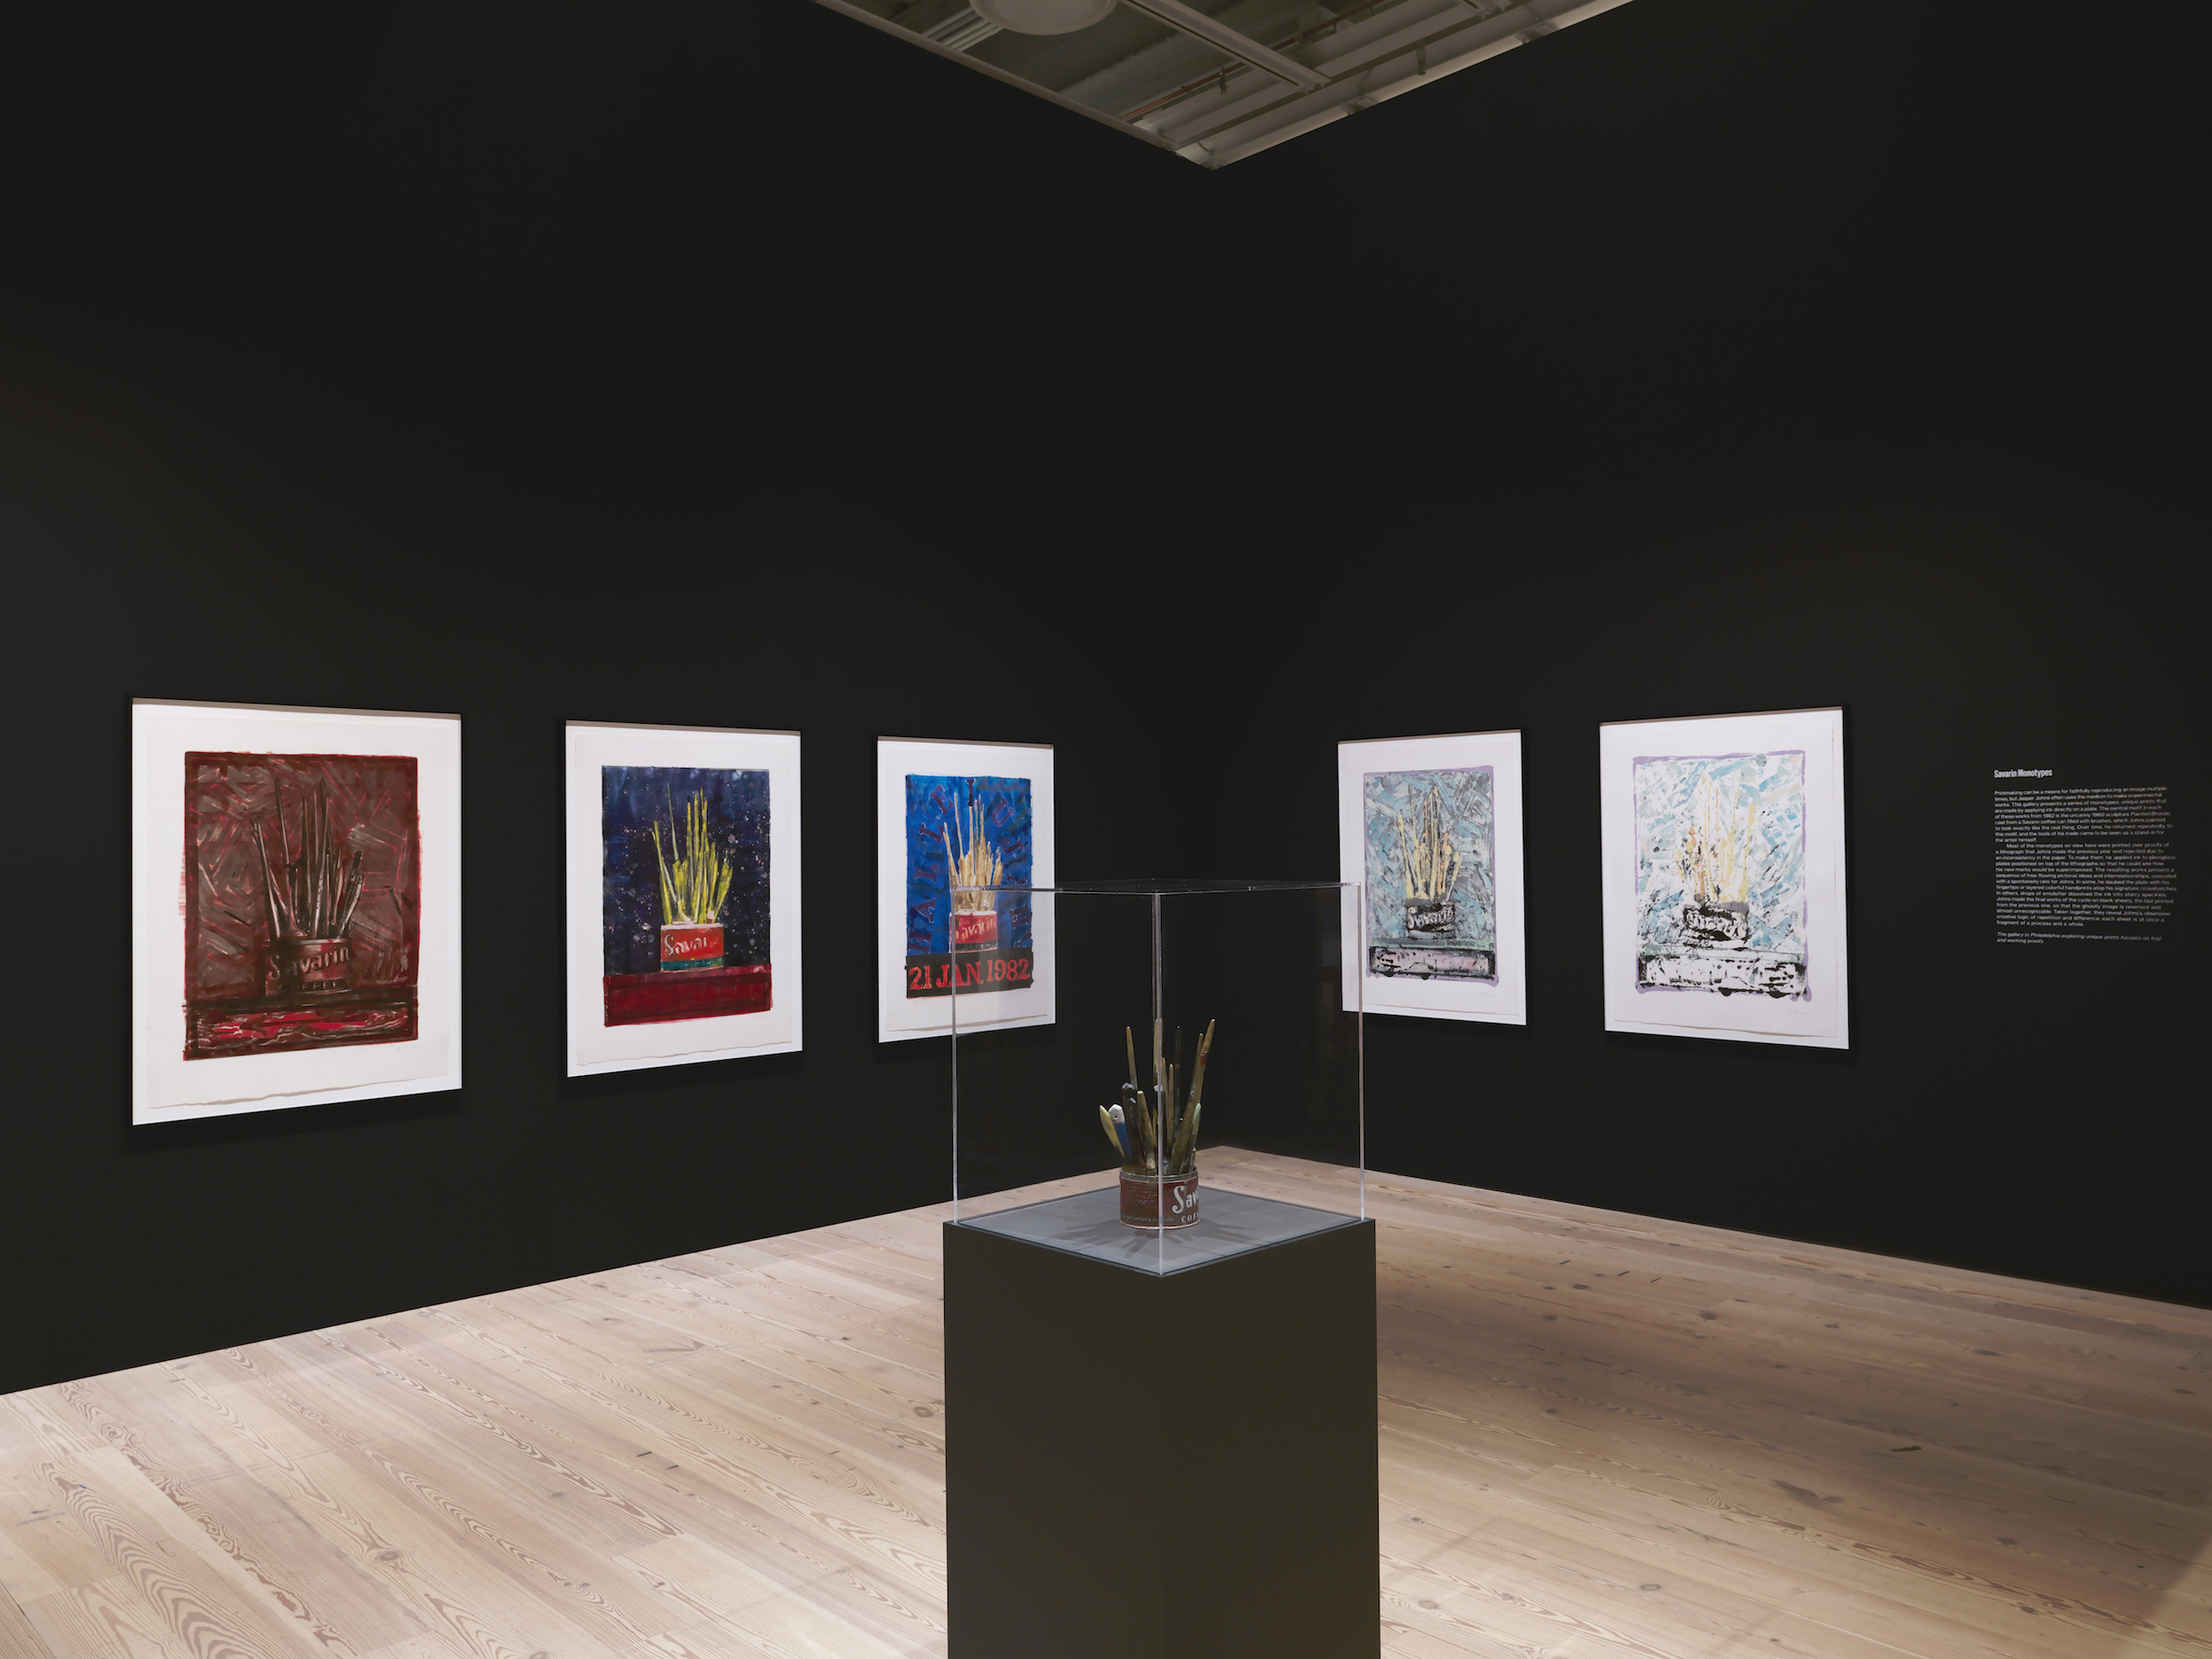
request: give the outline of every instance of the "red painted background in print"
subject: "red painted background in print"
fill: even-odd
[[[410,1040],[417,1035],[416,993],[420,947],[420,843],[415,757],[191,752],[185,756],[186,927],[187,1059]],[[319,791],[334,845],[348,867],[360,855],[361,892],[344,935],[351,952],[344,992],[280,992],[270,956],[271,922],[256,827],[260,827],[273,867],[301,850]]]
[[[772,1005],[772,965],[763,964],[681,972],[603,976],[604,1022],[609,1026],[693,1019],[764,1011]]]

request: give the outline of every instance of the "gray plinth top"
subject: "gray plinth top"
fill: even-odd
[[[1148,1274],[1173,1273],[1357,1223],[1357,1217],[1210,1187],[1201,1188],[1201,1219],[1191,1227],[1167,1230],[1164,1254],[1159,1233],[1126,1225],[1118,1219],[1118,1189],[1109,1187],[960,1221],[958,1225],[1113,1263]]]

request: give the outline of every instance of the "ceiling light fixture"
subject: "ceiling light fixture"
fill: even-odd
[[[1118,0],[969,0],[973,11],[986,20],[1014,33],[1036,35],[1048,35],[1071,33],[1102,21],[1113,10]]]

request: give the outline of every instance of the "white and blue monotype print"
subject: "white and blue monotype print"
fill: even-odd
[[[1494,768],[1483,767],[1363,773],[1362,809],[1368,918],[1367,973],[1371,977],[1498,982]]]
[[[1632,762],[1636,899],[1636,987],[1639,993],[1664,990],[1809,999],[1806,877],[1806,754],[1802,749],[1702,757],[1636,757]]]

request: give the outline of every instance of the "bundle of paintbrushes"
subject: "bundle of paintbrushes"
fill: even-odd
[[[711,841],[706,800],[703,795],[695,795],[686,806],[682,832],[678,831],[672,798],[670,808],[670,850],[662,852],[657,820],[653,826],[664,925],[710,925],[718,918],[734,874],[732,862],[717,852]]]
[[[1140,1086],[1133,1028],[1125,1031],[1129,1079],[1121,1086],[1118,1103],[1097,1109],[1106,1133],[1121,1160],[1124,1176],[1152,1176],[1172,1180],[1194,1173],[1204,1077],[1215,1028],[1210,1020],[1199,1043],[1194,1064],[1187,1067],[1182,1030],[1175,1030],[1171,1052],[1164,1046],[1163,1022],[1155,1020],[1152,1039],[1153,1084],[1148,1091]]]
[[[1402,866],[1405,895],[1408,900],[1432,902],[1448,900],[1459,869],[1460,856],[1445,826],[1440,799],[1432,790],[1416,805],[1412,825],[1394,810]]]
[[[956,909],[993,909],[991,890],[1002,884],[1003,862],[988,844],[982,810],[972,783],[968,807],[964,815],[956,801],[946,818],[945,844],[949,884]]]
[[[278,994],[342,992],[350,988],[350,946],[346,936],[362,893],[363,854],[355,851],[349,870],[331,819],[326,786],[318,780],[311,803],[303,803],[299,851],[295,857],[285,820],[280,787],[278,793],[279,857],[273,861],[261,822],[254,823],[267,911],[269,972],[264,989]]]
[[[280,792],[278,805],[280,859],[273,865],[261,823],[254,823],[268,910],[271,940],[336,940],[344,936],[360,897],[362,887],[362,854],[355,852],[349,872],[330,822],[326,787],[319,780],[315,787],[311,809],[303,809],[300,851],[295,858],[284,821]]]

